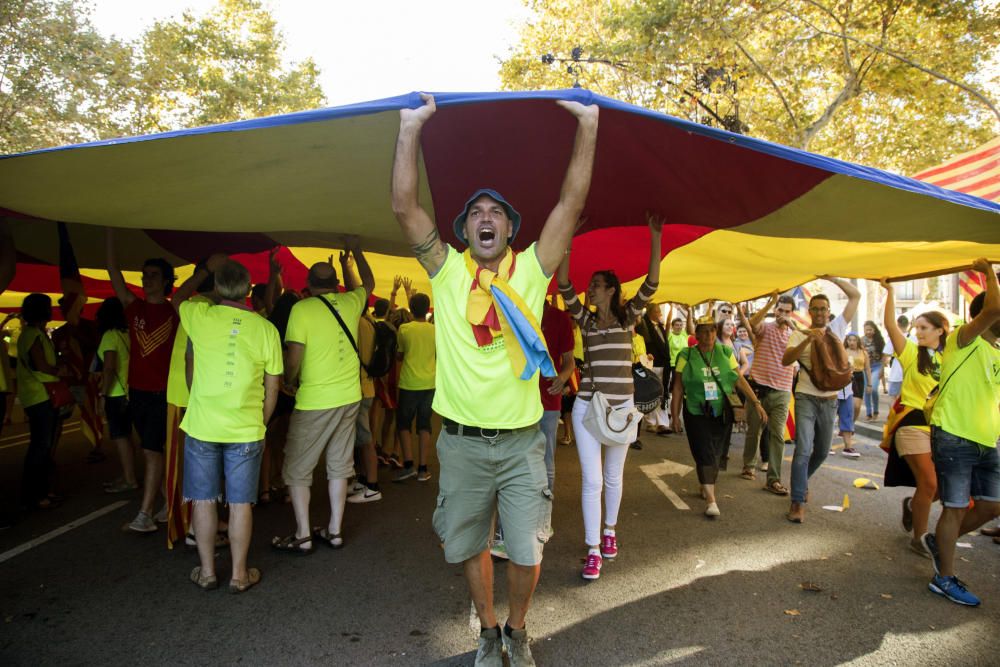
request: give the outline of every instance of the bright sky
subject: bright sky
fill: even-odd
[[[499,89],[499,61],[516,41],[517,27],[531,15],[520,0],[433,0],[429,2],[390,0],[337,0],[333,2],[307,2],[303,0],[265,0],[286,40],[288,60],[299,61],[311,56],[321,70],[320,82],[331,106],[383,98],[417,90],[440,91],[491,91]],[[102,33],[135,40],[154,20],[180,16],[187,9],[200,16],[215,4],[214,0],[93,0],[92,21]]]

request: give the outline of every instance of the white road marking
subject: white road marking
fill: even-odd
[[[85,524],[115,510],[131,502],[127,500],[118,501],[78,519],[14,548],[0,554],[0,563],[7,561],[31,549]]]
[[[639,468],[678,510],[687,510],[691,509],[670,487],[661,477],[668,475],[675,475],[682,477],[692,471],[693,467],[669,460],[664,458],[660,463],[644,465]]]
[[[474,602],[470,600],[470,606],[469,627],[478,638],[481,628]]]
[[[18,441],[3,445],[0,445],[0,450],[23,446],[30,442],[30,434],[23,434],[19,436],[14,436],[14,438],[20,438]],[[82,429],[78,427],[74,428],[63,430],[63,435],[78,432]]]

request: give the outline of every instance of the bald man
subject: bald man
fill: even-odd
[[[348,481],[353,475],[353,453],[355,437],[355,423],[361,400],[360,365],[356,344],[360,317],[374,287],[374,275],[356,242],[347,250],[353,255],[362,286],[340,293],[337,273],[331,263],[317,263],[310,268],[307,280],[310,297],[300,301],[292,307],[286,334],[285,383],[298,386],[295,409],[291,417],[286,444],[283,474],[295,512],[296,530],[294,534],[272,539],[272,547],[282,552],[301,555],[313,552],[316,539],[336,549],[344,545],[341,528],[348,488]],[[322,457],[325,461],[331,512],[328,526],[312,533],[309,512],[313,472]]]

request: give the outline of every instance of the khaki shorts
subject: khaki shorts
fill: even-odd
[[[931,436],[929,431],[913,426],[905,426],[899,428],[894,434],[896,450],[900,457],[905,456],[919,454],[931,454]]]
[[[323,410],[294,410],[291,415],[286,442],[283,475],[286,486],[311,487],[314,469],[325,451],[327,479],[349,479],[354,475],[353,464],[353,453],[357,413],[359,409],[359,402]]]
[[[486,550],[491,537],[494,511],[498,511],[503,528],[505,544],[511,561],[518,565],[531,566],[541,562],[543,547],[548,538],[552,506],[552,494],[548,487],[544,458],[545,436],[537,426],[498,436],[492,442],[486,438],[454,435],[441,431],[436,445],[440,468],[439,494],[433,520],[434,529],[443,543],[446,561],[459,564]]]

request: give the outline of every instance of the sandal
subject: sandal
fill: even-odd
[[[780,481],[776,480],[764,486],[763,489],[772,493],[776,495],[783,496],[787,496],[789,493],[788,489],[781,484]]]
[[[323,541],[329,545],[332,549],[341,549],[344,545],[344,541],[341,533],[331,534],[327,528],[317,527],[313,529],[313,537]]]
[[[753,467],[749,467],[745,466],[742,471],[740,476],[744,479],[750,480],[751,481],[755,480],[755,473]]]
[[[244,580],[231,579],[229,586],[229,592],[232,594],[237,594],[245,592],[260,582],[261,578],[261,572],[256,568],[247,568],[247,578]]]
[[[123,480],[121,480],[114,483],[104,486],[104,492],[110,494],[115,494],[133,491],[139,489],[138,484],[130,484]]]
[[[202,573],[202,566],[195,566],[191,572],[189,578],[192,582],[204,591],[213,590],[218,588],[218,583],[216,575],[204,576]]]
[[[312,554],[315,550],[315,546],[312,542],[312,536],[296,538],[294,534],[283,538],[275,537],[272,540],[271,545],[273,549],[286,553],[305,556]],[[307,547],[301,546],[308,541],[311,545]]]

